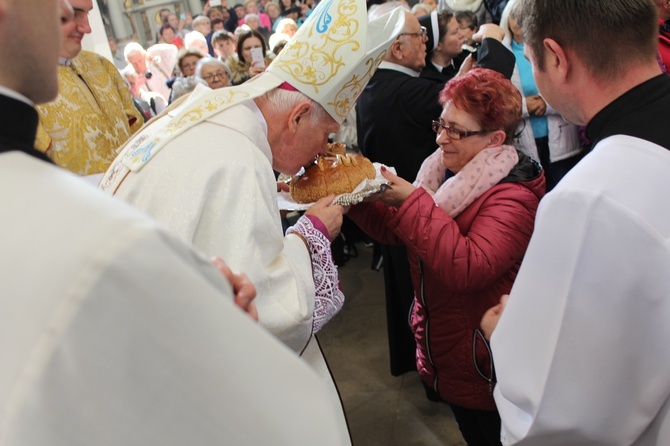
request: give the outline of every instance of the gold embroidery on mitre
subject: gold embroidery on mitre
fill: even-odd
[[[337,6],[338,14],[334,22],[328,11],[333,0],[323,0],[329,2],[314,20],[304,23],[302,27],[308,26],[307,35],[307,42],[300,38],[290,41],[282,51],[281,56],[274,61],[272,66],[283,71],[299,82],[313,87],[315,92],[319,94],[319,87],[331,80],[345,64],[342,56],[360,50],[361,44],[356,38],[360,28],[360,22],[354,18],[358,10],[358,2],[354,0],[339,1]],[[318,39],[317,43],[310,43]]]
[[[375,59],[370,58],[364,62],[367,67],[367,71],[361,75],[354,74],[350,80],[343,84],[342,88],[334,97],[333,101],[328,103],[339,117],[344,119],[351,109],[374,73],[384,58],[387,50],[383,50]]]

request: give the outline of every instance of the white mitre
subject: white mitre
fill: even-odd
[[[257,97],[275,88],[279,87],[298,90],[321,105],[338,123],[342,123],[386,54],[387,50],[404,27],[404,12],[400,7],[368,23],[365,0],[322,0],[294,36],[270,65],[264,73],[238,86],[208,91],[203,94],[194,95],[172,115],[172,119],[164,119],[145,129],[133,138],[120,154],[124,166],[131,171],[138,171],[172,138],[232,105]]]
[[[317,7],[268,68],[265,76],[278,77],[318,103],[339,123],[343,122],[364,88],[385,56],[387,50],[404,26],[404,13],[399,8],[375,20],[368,23],[365,1],[349,0],[323,0]]]

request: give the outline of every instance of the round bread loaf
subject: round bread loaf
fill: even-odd
[[[351,154],[346,154],[346,147],[340,143],[329,144],[329,150],[327,154],[318,156],[314,164],[306,168],[303,174],[292,178],[290,184],[290,194],[293,200],[298,203],[311,203],[330,194],[338,195],[352,192],[364,179],[374,179],[376,175],[375,168],[369,160],[361,155]]]

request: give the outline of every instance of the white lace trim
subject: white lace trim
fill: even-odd
[[[325,235],[314,227],[311,221],[303,215],[294,226],[288,228],[287,234],[296,233],[301,234],[308,243],[312,264],[313,277],[315,285],[315,301],[313,317],[313,333],[317,333],[342,307],[344,302],[344,296],[339,287],[338,272],[331,253],[331,243]]]

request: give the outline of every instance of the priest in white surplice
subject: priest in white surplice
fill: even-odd
[[[666,343],[670,335],[670,211],[666,192],[670,189],[670,134],[667,123],[670,113],[670,78],[660,70],[656,58],[658,23],[653,2],[645,0],[614,2],[607,0],[522,0],[522,25],[528,54],[541,95],[568,120],[578,124],[587,124],[586,133],[596,146],[541,202],[537,214],[535,230],[508,301],[486,314],[482,326],[488,333],[504,307],[504,311],[490,341],[498,380],[494,395],[502,421],[502,439],[504,445],[659,446],[670,445],[670,357]],[[606,55],[596,61],[592,55],[607,47]]]
[[[56,98],[60,26],[68,26],[76,15],[65,0],[2,0],[0,4],[0,60],[13,62],[0,64],[0,184],[1,221],[0,250],[0,444],[4,446],[53,446],[316,445],[345,446],[349,440],[342,432],[324,384],[308,366],[234,304],[253,296],[253,287],[234,277],[227,282],[206,258],[135,208],[105,195],[71,173],[53,165],[47,157],[33,148],[39,117],[33,105]]]
[[[137,134],[121,152],[101,182],[102,188],[142,209],[206,252],[221,256],[233,269],[246,272],[256,287],[259,322],[317,369],[337,395],[313,334],[341,308],[344,297],[339,289],[337,271],[331,257],[330,240],[339,233],[344,208],[329,205],[333,197],[316,202],[284,236],[282,232],[273,170],[292,175],[326,149],[328,134],[336,132],[383,57],[385,51],[402,29],[405,16],[398,10],[367,24],[365,1],[359,0],[321,2],[291,41],[263,74],[240,86],[216,90],[199,88],[184,102]]]

